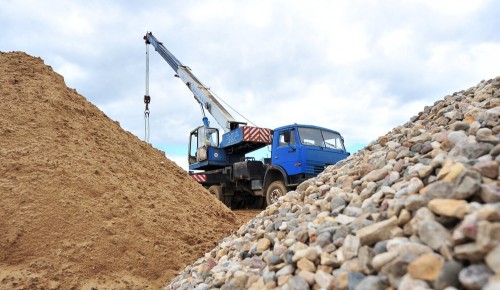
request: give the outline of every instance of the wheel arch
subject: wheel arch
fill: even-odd
[[[288,186],[288,180],[286,171],[281,167],[279,166],[272,166],[274,167],[268,169],[265,174],[264,179],[263,187],[263,191],[266,192],[268,187],[272,182],[277,181],[281,181],[286,185],[284,186]]]

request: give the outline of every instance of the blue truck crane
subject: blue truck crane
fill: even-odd
[[[144,37],[146,45],[152,45],[189,89],[201,107],[212,115],[224,132],[221,136],[218,128],[211,127],[206,115],[202,120],[203,124],[190,132],[188,152],[189,173],[191,177],[207,189],[228,207],[240,207],[244,205],[258,208],[272,203],[305,180],[315,176],[324,170],[328,165],[332,165],[350,155],[344,147],[344,140],[339,132],[318,126],[295,124],[283,126],[272,130],[265,128],[249,126],[244,122],[236,121],[214,96],[209,89],[194,76],[189,68],[181,63],[150,31]],[[271,157],[260,161],[245,155],[268,145],[271,145]],[[145,97],[146,109],[151,99],[147,93]]]

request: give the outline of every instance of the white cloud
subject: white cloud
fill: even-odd
[[[486,42],[472,46],[470,50],[471,58],[471,64],[469,65],[474,65],[477,72],[479,76],[486,79],[496,75],[500,75],[500,43]]]
[[[64,59],[58,57],[57,59],[56,57],[56,64],[54,64],[54,70],[63,76],[67,84],[72,84],[84,79],[88,77],[88,73],[78,64],[69,62]]]
[[[174,162],[180,167],[187,171],[189,170],[189,165],[187,160],[187,156],[174,156],[176,155],[169,156],[167,153],[166,157],[170,160]]]
[[[420,0],[420,2],[426,6],[431,10],[441,14],[456,17],[463,17],[476,12],[485,6],[486,3],[491,2],[488,0],[478,0],[474,1],[462,0],[442,0],[438,1],[430,0]]]
[[[392,30],[382,33],[378,39],[377,43],[384,57],[396,58],[397,59],[402,59],[406,57],[410,57],[415,50],[415,46],[416,36],[412,28],[408,27],[403,28],[399,27]]]
[[[251,3],[247,3],[244,7],[244,11],[241,11],[243,19],[246,25],[252,26],[259,29],[270,28],[270,26],[273,22],[273,14],[276,8],[271,1],[252,1]]]
[[[440,1],[422,0],[409,2],[395,1],[237,1],[150,1],[140,4],[118,1],[74,1],[55,4],[48,0],[31,1],[24,0],[0,2],[0,25],[6,28],[0,36],[0,51],[21,50],[42,58],[64,76],[68,83],[129,131],[143,139],[144,52],[144,43],[141,38],[146,31],[152,31],[204,83],[239,112],[260,126],[272,128],[289,123],[304,123],[333,128],[344,134],[347,143],[367,143],[407,120],[428,105],[450,93],[470,87],[481,80],[497,76],[500,65],[500,39],[497,34],[500,12],[492,1]],[[201,124],[201,110],[189,91],[159,55],[151,48],[151,140],[154,145],[187,148],[188,132]],[[169,152],[175,158],[186,159]]]

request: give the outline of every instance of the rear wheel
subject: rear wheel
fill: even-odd
[[[226,205],[227,207],[231,208],[231,204],[232,196],[227,196],[223,194],[222,187],[219,185],[214,185],[209,187],[208,191],[212,194],[220,201]]]
[[[260,209],[264,208],[265,203],[264,201],[264,197],[262,196],[253,196],[252,209]]]
[[[282,181],[273,181],[269,186],[266,192],[266,199],[267,205],[269,205],[275,202],[280,198],[278,197],[284,196],[287,192],[287,191],[286,187]]]

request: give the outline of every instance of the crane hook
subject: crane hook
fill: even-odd
[[[145,123],[145,142],[149,143],[150,131],[149,121],[149,117],[150,113],[149,106],[151,99],[149,95],[149,45],[147,41],[146,43],[146,81],[145,79],[146,85],[146,91],[144,97],[145,109],[144,113]]]

